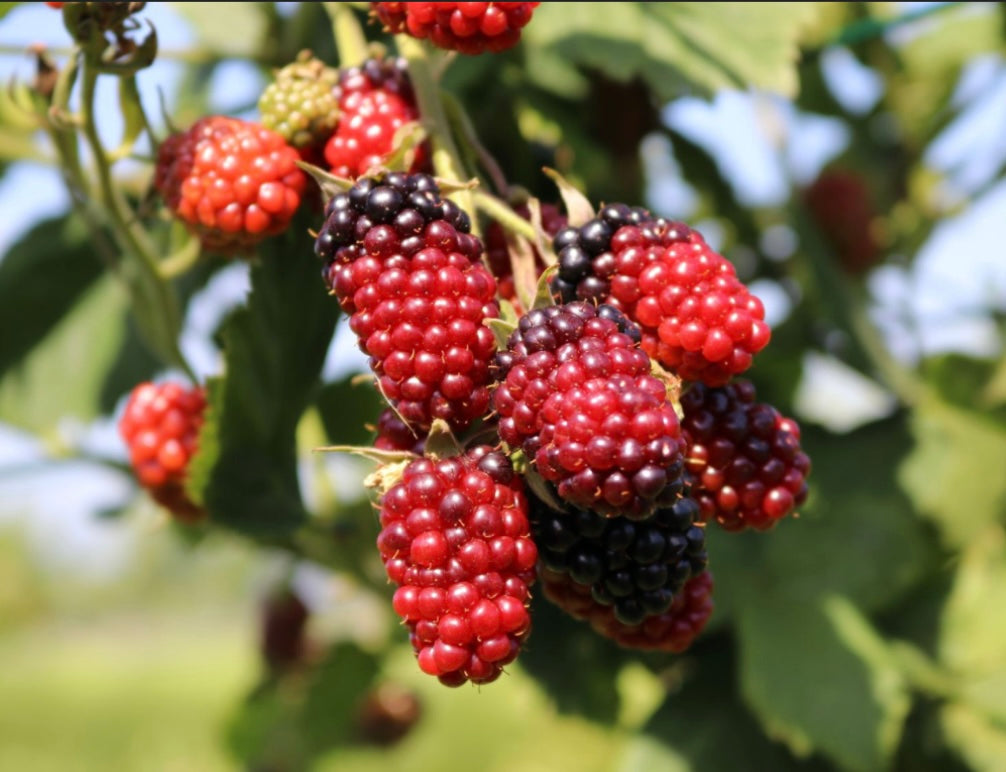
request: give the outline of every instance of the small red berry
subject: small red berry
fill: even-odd
[[[487,51],[498,52],[511,48],[518,43],[522,29],[530,20],[538,2],[372,2],[372,9],[389,32],[405,33],[417,38],[428,39],[439,48],[474,55]]]
[[[153,498],[182,522],[193,522],[205,517],[205,512],[188,497],[184,487],[188,464],[195,451],[206,405],[204,389],[198,387],[188,390],[176,383],[153,384],[148,382],[135,387],[131,393],[119,423],[119,430],[128,448],[131,464],[141,485],[147,488]]]
[[[188,131],[172,135],[160,146],[154,183],[172,212],[198,236],[207,250],[227,254],[247,252],[262,240],[285,231],[299,205],[307,183],[306,176],[296,165],[300,155],[276,133],[254,123],[222,116],[210,116],[197,121]]]

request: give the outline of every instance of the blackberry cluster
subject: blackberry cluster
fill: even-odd
[[[198,236],[206,249],[223,254],[248,252],[263,239],[284,232],[299,206],[307,184],[306,176],[296,165],[300,155],[280,135],[262,126],[238,119],[221,116],[211,116],[198,120],[188,131],[171,135],[159,148],[154,184],[174,215]]]
[[[196,452],[199,432],[203,422],[206,405],[205,391],[201,388],[187,389],[176,383],[155,384],[147,382],[136,386],[130,394],[118,427],[129,453],[130,462],[140,483],[160,505],[166,508],[180,521],[190,523],[205,517],[205,511],[190,499],[185,489],[189,461]]]
[[[333,91],[341,114],[335,130],[325,145],[324,156],[333,174],[341,177],[355,178],[382,164],[393,151],[395,134],[403,125],[418,119],[419,115],[405,60],[400,58],[375,59],[371,58],[359,66],[347,68],[340,71],[338,84]],[[425,144],[418,149],[411,171],[420,171],[427,166],[428,150]]]
[[[538,2],[372,2],[372,9],[389,32],[404,33],[417,38],[428,39],[439,48],[474,55],[487,51],[498,52],[511,48],[519,42],[521,30],[530,20]]]
[[[605,514],[644,519],[661,507],[672,504],[680,491],[683,468],[678,420],[662,382],[650,374],[650,360],[631,337],[636,330],[616,309],[579,302],[532,311],[521,318],[505,349],[496,355],[496,374],[499,384],[492,398],[499,417],[499,435],[512,449],[521,449],[544,479],[554,483],[560,497],[572,505]]]
[[[422,670],[453,687],[465,682],[486,683],[496,680],[505,665],[514,660],[531,627],[527,609],[538,553],[532,540],[522,479],[515,474],[506,456],[481,445],[460,456],[436,461],[424,458],[413,461],[405,469],[401,479],[381,499],[380,521],[382,528],[377,543],[389,579],[397,585],[392,605],[410,629],[410,639]]]
[[[648,617],[666,613],[687,580],[705,570],[707,559],[704,530],[694,524],[698,514],[698,505],[690,498],[681,498],[670,507],[659,510],[649,519],[638,523],[622,517],[606,518],[590,511],[558,512],[531,496],[531,514],[534,538],[544,568],[590,590],[593,601],[610,608],[616,620],[623,625],[638,625]]]
[[[417,437],[409,426],[402,419],[398,417],[393,409],[387,408],[381,412],[376,428],[375,448],[380,450],[410,452],[422,455],[424,451],[426,436]]]
[[[752,383],[739,381],[722,388],[709,388],[697,383],[682,398],[683,416],[682,431],[687,447],[687,469],[691,483],[691,494],[699,504],[702,520],[714,520],[726,530],[735,531],[750,527],[759,530],[769,529],[807,499],[806,477],[810,470],[810,459],[800,448],[800,428],[794,420],[782,417],[773,406],[755,402],[756,393]]]

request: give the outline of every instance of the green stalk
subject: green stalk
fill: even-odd
[[[448,92],[442,92],[442,99],[450,121],[458,137],[467,147],[470,153],[483,168],[499,195],[506,196],[509,188],[506,178],[497,161],[482,143],[478,136],[473,123],[459,100],[453,95]]]
[[[366,38],[354,12],[348,3],[342,2],[324,2],[323,5],[331,20],[339,59],[340,67],[350,67],[362,64],[368,57],[368,48]]]
[[[82,115],[83,133],[93,156],[97,172],[99,195],[101,203],[109,218],[113,234],[122,251],[133,258],[128,264],[125,279],[134,292],[134,308],[155,350],[173,364],[180,366],[194,382],[198,380],[181,353],[177,341],[181,322],[176,302],[168,283],[160,276],[155,249],[122,195],[113,184],[109,160],[97,131],[93,110],[98,72],[85,56],[82,87]]]
[[[433,150],[433,162],[436,173],[443,180],[465,183],[469,178],[458,152],[444,108],[427,46],[421,41],[406,35],[396,35],[396,45],[399,52],[408,62],[409,73],[423,123],[431,139]],[[455,191],[450,197],[465,211],[471,213],[475,210],[472,192],[468,189]]]
[[[500,223],[503,228],[526,238],[534,245],[537,240],[537,235],[531,222],[521,217],[508,205],[496,197],[482,191],[476,190],[471,193],[476,207],[494,220]]]

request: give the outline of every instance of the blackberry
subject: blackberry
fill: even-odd
[[[338,85],[334,89],[340,113],[339,121],[334,132],[325,145],[324,156],[334,175],[349,178],[357,177],[382,164],[395,149],[394,140],[396,132],[404,125],[420,118],[405,60],[401,58],[370,59],[358,66],[340,70]],[[411,171],[420,171],[428,166],[428,143],[418,147]]]
[[[475,56],[486,51],[499,52],[511,48],[519,42],[521,30],[530,20],[538,2],[484,2],[480,3],[462,2],[373,2],[370,6],[389,32],[407,34],[417,38],[428,39],[439,48]]]
[[[626,332],[635,329],[616,309],[579,302],[536,310],[522,317],[505,350],[496,354],[495,369],[499,383],[492,400],[499,417],[499,435],[513,449],[521,449],[544,479],[554,483],[560,498],[576,507],[643,520],[661,507],[672,504],[680,491],[683,468],[678,420],[662,382],[650,374],[650,360]]]
[[[409,425],[396,415],[394,410],[387,408],[380,415],[376,429],[376,435],[374,446],[378,450],[411,452],[422,456],[426,440],[425,436],[416,437]]]
[[[672,506],[659,510],[645,522],[635,522],[623,517],[606,518],[589,511],[557,512],[532,496],[529,501],[534,536],[541,564],[551,572],[564,575],[577,584],[590,589],[591,596],[597,603],[611,608],[615,618],[623,625],[640,624],[647,617],[665,613],[686,581],[706,569],[705,531],[694,523],[698,515],[698,506],[691,498],[681,498]]]
[[[712,595],[713,579],[708,570],[690,578],[676,595],[668,611],[646,618],[639,624],[626,624],[617,619],[611,607],[598,603],[587,588],[572,581],[566,575],[543,568],[540,572],[543,594],[551,601],[575,618],[587,621],[596,632],[627,648],[641,650],[680,653],[688,649],[705,627],[713,611]]]
[[[729,532],[749,528],[767,530],[806,500],[810,459],[800,448],[800,428],[794,420],[782,417],[773,406],[755,402],[756,393],[752,383],[739,381],[721,388],[710,388],[696,383],[682,397],[683,418],[682,433],[687,446],[686,465],[692,494],[698,502],[703,520],[714,520]]]
[[[382,527],[377,543],[389,579],[398,586],[393,599],[394,609],[407,624],[420,669],[453,687],[465,682],[488,683],[496,679],[504,666],[514,660],[531,628],[527,609],[538,554],[531,538],[522,478],[515,474],[506,456],[481,445],[460,456],[435,461],[423,457],[408,464],[400,481],[381,498],[380,522]]]
[[[480,240],[470,234],[471,224],[469,216],[449,199],[443,198],[433,177],[425,174],[391,173],[359,179],[348,192],[334,196],[325,208],[325,221],[315,242],[315,253],[327,263],[329,283],[334,287],[337,282],[339,268],[366,254],[377,255],[398,254],[409,256],[426,247],[449,248],[467,255],[472,262],[480,259],[483,247]]]

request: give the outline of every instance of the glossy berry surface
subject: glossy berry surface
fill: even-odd
[[[326,282],[350,317],[350,325],[377,378],[381,390],[418,437],[426,432],[435,418],[444,419],[454,430],[462,430],[489,411],[490,364],[495,351],[495,339],[484,321],[499,316],[495,282],[481,261],[482,241],[467,233],[470,220],[453,202],[441,198],[432,178],[425,175],[390,174],[376,179],[363,178],[347,193],[333,198],[327,210],[327,219],[316,241],[316,253],[329,261],[324,271]]]
[[[639,331],[615,309],[581,302],[535,310],[521,318],[505,349],[496,356],[496,371],[499,384],[493,395],[493,407],[499,416],[499,436],[513,449],[521,449],[542,477],[555,484],[560,499],[573,505],[612,516],[621,515],[637,520],[649,516],[659,507],[673,503],[681,488],[682,462],[679,424],[664,383],[650,374],[650,360],[632,338]]]
[[[611,607],[600,604],[593,598],[589,590],[571,580],[567,576],[542,567],[540,574],[542,592],[551,601],[575,618],[587,621],[596,632],[627,648],[641,650],[680,653],[688,649],[705,627],[713,611],[712,593],[713,585],[712,574],[707,570],[688,580],[676,595],[667,611],[644,619],[641,623],[628,625],[618,620]]]
[[[486,52],[499,52],[514,47],[519,41],[522,28],[530,21],[538,2],[373,2],[372,9],[388,31],[394,33],[405,33],[417,38],[428,39],[439,48],[474,55]]]
[[[342,70],[334,94],[338,102],[340,117],[335,130],[325,145],[324,156],[334,175],[347,178],[355,178],[382,164],[393,153],[395,135],[403,125],[418,119],[419,115],[404,59],[368,59],[363,65]],[[425,145],[419,148],[411,170],[418,171],[426,165],[428,153]]]
[[[810,460],[800,447],[800,429],[795,421],[784,417],[770,405],[755,402],[755,389],[750,382],[740,381],[721,388],[709,388],[696,384],[682,396],[683,413],[682,432],[687,446],[686,465],[691,484],[691,495],[699,502],[702,520],[714,520],[729,532],[749,528],[765,530],[803,504],[807,496],[806,478],[810,470]]]
[[[155,174],[155,186],[171,211],[197,235],[206,249],[224,254],[247,252],[264,238],[280,233],[286,229],[299,205],[307,184],[306,175],[295,165],[300,156],[280,135],[262,126],[235,118],[212,116],[197,121],[188,131],[172,135],[161,144]]]
[[[511,259],[504,230],[499,223],[493,222],[485,229],[485,241],[486,259],[490,269],[497,281],[499,296],[512,302],[519,309],[520,305],[517,299]],[[542,227],[546,234],[553,236],[566,227],[567,218],[556,205],[546,203],[541,206]],[[540,276],[545,267],[545,263],[537,248],[533,248],[535,261],[534,265],[536,276]],[[531,217],[529,208],[525,205],[519,205],[515,210],[520,216],[529,221]]]
[[[338,99],[333,90],[338,81],[338,72],[308,55],[300,57],[298,61],[280,70],[272,83],[267,86],[260,97],[258,105],[262,123],[265,127],[277,132],[292,146],[299,149],[323,145],[332,134],[338,122],[339,113]]]
[[[374,447],[379,450],[389,451],[412,452],[422,456],[426,438],[422,433],[418,437],[405,422],[395,414],[394,409],[388,408],[381,412],[376,428],[376,436],[374,442]]]
[[[147,489],[153,498],[180,520],[190,522],[200,519],[206,513],[190,499],[184,489],[189,461],[196,451],[198,436],[206,406],[205,393],[201,388],[187,389],[176,383],[153,384],[148,382],[139,385],[131,392],[119,424],[119,431],[126,444],[131,464],[141,486]]]
[[[585,510],[561,512],[552,509],[535,497],[531,497],[532,530],[542,566],[588,590],[596,602],[611,609],[616,620],[625,625],[641,624],[646,618],[667,612],[686,581],[706,569],[705,531],[694,523],[698,513],[698,505],[691,498],[681,498],[672,506],[659,510],[644,522],[635,522],[621,517],[607,518]]]
[[[406,623],[421,670],[454,687],[465,682],[488,683],[499,677],[503,667],[515,659],[531,627],[527,608],[538,554],[531,538],[523,483],[503,454],[482,445],[459,456],[440,460],[418,459],[406,467],[401,479],[382,497],[380,515],[381,530],[377,543],[389,579],[397,586],[392,603],[396,612]]]
[[[698,232],[681,223],[652,218],[645,210],[615,204],[604,207],[598,217],[578,229],[565,229],[555,236],[554,245],[559,258],[559,271],[552,288],[562,299],[575,298],[612,303],[642,328],[641,346],[649,355],[683,379],[719,386],[751,366],[753,356],[769,342],[770,334],[762,304],[737,277],[732,264],[709,247]]]

